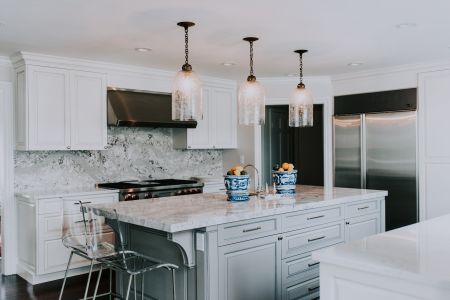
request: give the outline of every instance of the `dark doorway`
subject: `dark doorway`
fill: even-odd
[[[314,126],[305,128],[292,128],[288,126],[288,105],[274,106],[266,106],[266,122],[262,129],[263,133],[262,143],[263,147],[263,183],[267,183],[271,186],[271,173],[273,165],[277,163],[288,162],[292,162],[298,171],[297,184],[314,185],[323,186],[324,182],[324,155],[323,132],[323,105],[319,104],[314,105]]]

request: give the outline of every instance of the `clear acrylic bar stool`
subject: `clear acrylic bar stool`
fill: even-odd
[[[62,242],[64,246],[71,250],[64,278],[59,297],[59,300],[61,300],[63,295],[69,269],[73,259],[73,255],[77,255],[90,261],[88,277],[83,299],[94,299],[97,297],[109,295],[110,299],[117,296],[112,290],[112,270],[110,270],[110,287],[108,292],[97,296],[100,274],[95,289],[94,296],[88,297],[88,291],[90,284],[94,263],[98,262],[98,259],[116,255],[115,242],[115,232],[109,225],[105,224],[104,218],[100,216],[94,216],[91,210],[86,208],[81,201],[79,202],[81,214],[71,215],[64,215],[63,220]],[[101,265],[101,270],[104,268]]]
[[[128,275],[128,279],[125,297],[126,300],[129,299],[131,289],[131,285],[133,282],[134,295],[134,299],[137,300],[137,291],[136,287],[137,283],[136,279],[137,275],[141,277],[141,299],[143,300],[145,296],[144,294],[145,290],[145,273],[160,269],[164,269],[171,271],[172,279],[172,294],[173,300],[176,300],[176,289],[175,274],[178,267],[177,265],[165,262],[142,254],[135,251],[126,250],[124,244],[123,236],[120,223],[118,217],[117,211],[114,209],[114,215],[111,220],[116,223],[116,228],[115,228],[118,245],[118,251],[112,256],[105,256],[97,259],[101,264],[100,272],[97,283],[98,284],[103,267],[105,267]],[[94,294],[94,298],[95,300],[97,290]]]

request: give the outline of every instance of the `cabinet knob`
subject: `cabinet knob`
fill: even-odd
[[[72,148],[69,146],[67,146],[66,149],[70,150]]]
[[[351,223],[347,221],[346,220],[345,224],[348,225]]]
[[[281,236],[279,236],[278,239],[280,241],[284,238]]]

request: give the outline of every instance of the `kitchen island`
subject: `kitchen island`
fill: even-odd
[[[111,219],[115,208],[124,227],[126,247],[182,266],[177,273],[177,299],[200,299],[219,300],[244,299],[248,300],[299,299],[316,299],[319,293],[318,264],[311,259],[311,251],[385,231],[384,199],[388,192],[382,191],[337,188],[327,189],[311,186],[298,186],[295,196],[268,200],[254,196],[247,202],[228,203],[225,193],[192,195],[94,205],[98,212]],[[170,299],[170,274],[162,269],[144,277],[146,281],[145,294],[148,299]]]
[[[321,283],[321,300],[380,300],[415,300],[419,299],[436,300],[450,300],[450,230],[450,214],[401,228],[365,238],[360,240],[319,251],[313,253],[313,258],[320,261]]]

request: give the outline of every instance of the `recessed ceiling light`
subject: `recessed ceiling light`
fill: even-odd
[[[139,47],[140,48],[135,48],[135,51],[140,52],[149,52],[153,50],[151,48]]]
[[[363,63],[361,62],[352,62],[348,64],[348,66],[353,67],[357,67],[363,65]]]
[[[416,27],[418,25],[415,23],[399,23],[401,24],[397,24],[396,27],[399,29],[403,29]]]
[[[225,62],[221,64],[224,66],[227,67],[235,66],[237,64],[233,62]]]

